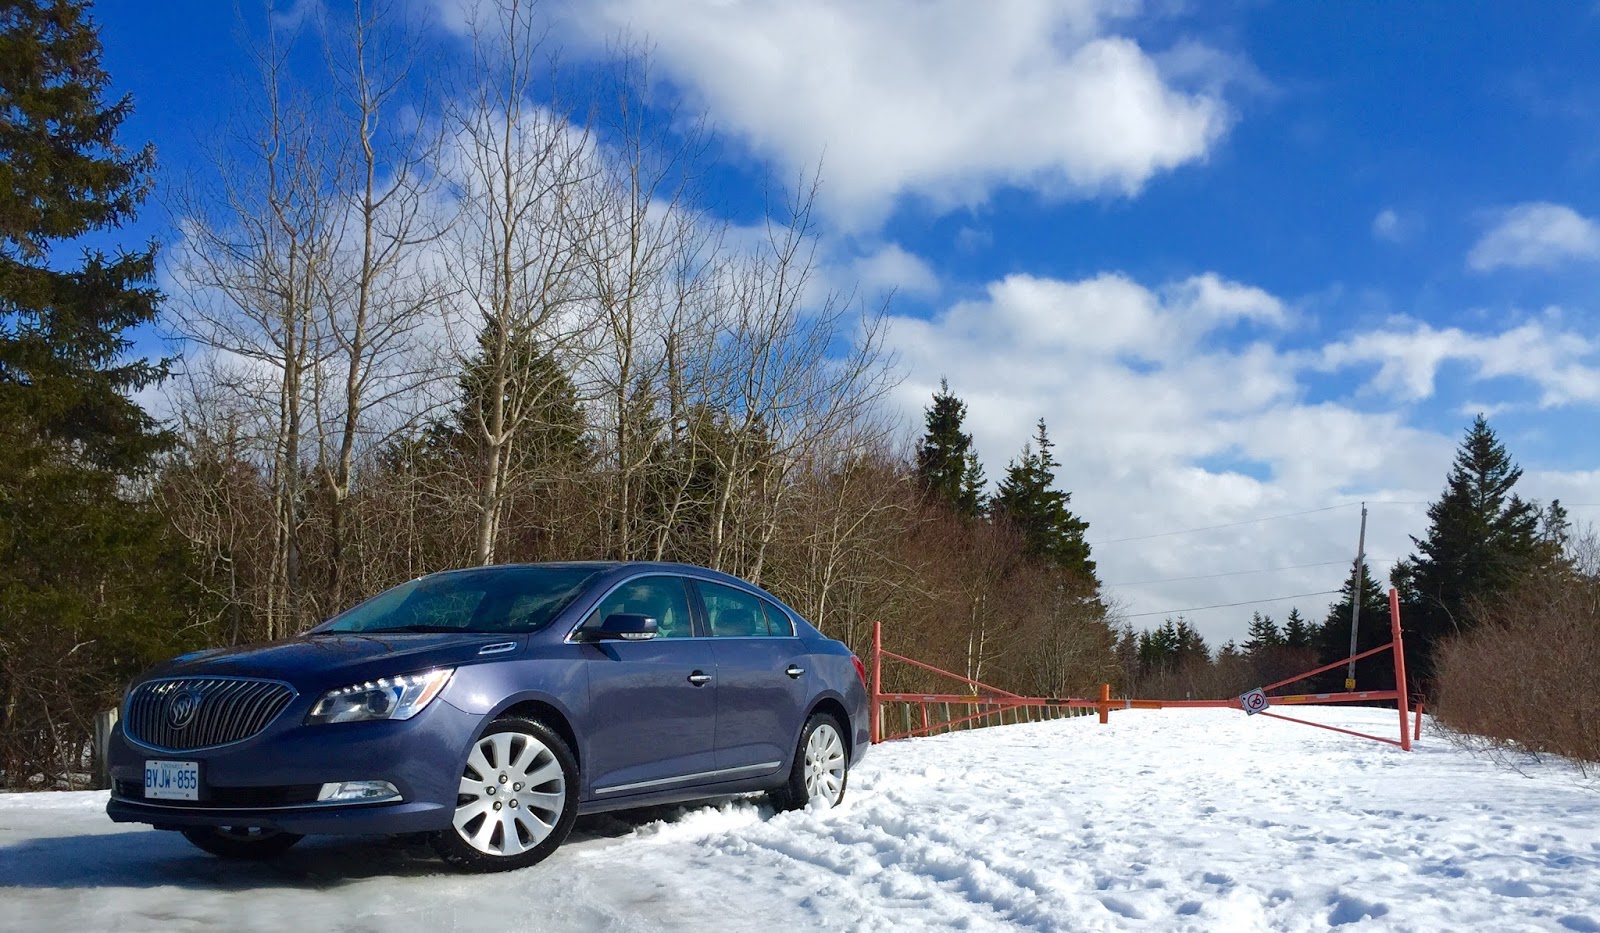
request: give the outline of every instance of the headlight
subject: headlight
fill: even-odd
[[[330,691],[318,700],[306,718],[307,725],[388,719],[405,720],[422,711],[443,689],[453,674],[454,668],[443,668],[422,673],[383,678]]]

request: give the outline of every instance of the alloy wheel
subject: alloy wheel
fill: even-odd
[[[518,732],[493,732],[480,739],[472,750],[459,783],[458,801],[453,820],[454,829],[462,840],[476,850],[490,856],[508,857],[520,855],[544,842],[560,821],[566,806],[566,779],[559,760],[537,736]]]
[[[808,798],[823,797],[832,805],[837,803],[842,795],[845,777],[845,754],[843,740],[832,722],[823,721],[812,732],[806,744],[805,757],[804,783]]]

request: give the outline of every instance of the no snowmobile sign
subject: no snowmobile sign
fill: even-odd
[[[1239,697],[1240,706],[1247,714],[1252,715],[1265,711],[1269,706],[1269,701],[1264,691],[1258,688],[1247,692]]]

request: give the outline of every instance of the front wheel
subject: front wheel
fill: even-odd
[[[484,872],[510,870],[530,866],[549,856],[568,836],[577,814],[578,772],[575,758],[565,741],[553,729],[536,720],[509,717],[495,721],[473,746],[461,775],[452,826],[434,837],[435,850],[451,864],[468,870]]]
[[[772,793],[773,802],[782,810],[800,809],[816,798],[822,798],[829,807],[836,806],[843,798],[848,780],[848,763],[845,743],[838,722],[831,715],[819,713],[810,718],[802,732],[789,778],[785,785]]]
[[[188,841],[197,847],[213,855],[224,858],[249,860],[270,858],[280,854],[301,840],[302,835],[258,827],[242,827],[197,827],[185,828],[181,832]]]

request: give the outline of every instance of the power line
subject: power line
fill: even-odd
[[[1335,595],[1341,593],[1341,589],[1290,595],[1238,602],[1205,606],[1163,610],[1159,611],[1127,614],[1123,614],[1121,618],[1127,619],[1178,613],[1192,612],[1220,608],[1228,608],[1260,604],[1325,595]]]
[[[1357,501],[1338,505],[1284,514],[1267,516],[1236,522],[1151,534],[1111,539],[1090,543],[1091,548],[1111,544],[1142,540],[1229,528],[1275,520],[1313,514],[1357,506]]]
[[[1102,586],[1110,588],[1140,586],[1174,582],[1180,582],[1233,576],[1302,569],[1336,565],[1349,565],[1353,563],[1349,558],[1329,561],[1288,566],[1180,577],[1112,584],[1102,584]],[[1377,563],[1380,559],[1368,558]]]

